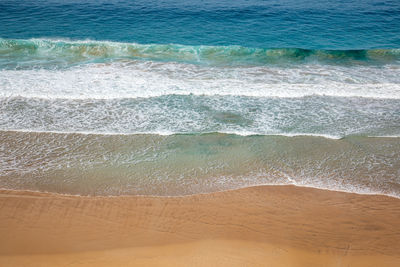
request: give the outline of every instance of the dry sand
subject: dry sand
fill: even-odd
[[[400,266],[400,199],[376,195],[361,195],[290,186],[260,186],[231,191],[182,197],[83,197],[41,193],[0,190],[0,266]]]

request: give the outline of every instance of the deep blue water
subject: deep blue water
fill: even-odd
[[[268,1],[254,0],[180,0],[176,1],[168,0],[159,1],[151,0],[29,0],[0,0],[0,38],[15,39],[42,38],[69,38],[75,40],[85,39],[124,42],[200,45],[239,45],[247,47],[272,48],[281,48],[290,47],[312,49],[355,49],[400,48],[400,0],[365,0],[351,1],[337,0],[333,1],[321,0],[272,0]]]

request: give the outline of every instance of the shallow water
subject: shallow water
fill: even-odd
[[[240,136],[215,133],[196,135],[173,135],[163,136],[150,134],[140,135],[92,135],[49,133],[6,132],[2,131],[1,138],[0,168],[2,169],[0,187],[89,195],[116,195],[125,194],[160,195],[184,195],[217,191],[264,184],[290,184],[363,193],[379,193],[400,196],[399,164],[400,146],[399,138],[384,138],[350,137],[338,140],[309,136],[288,137],[282,136]]]

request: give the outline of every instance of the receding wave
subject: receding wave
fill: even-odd
[[[330,135],[318,134],[296,133],[284,134],[286,133],[276,134],[261,134],[253,132],[243,131],[228,131],[206,132],[194,132],[190,133],[184,132],[180,133],[155,131],[153,132],[141,132],[129,133],[109,132],[87,131],[68,131],[46,130],[19,129],[18,129],[0,129],[0,131],[7,132],[41,134],[63,134],[82,135],[105,136],[124,136],[147,135],[163,136],[182,135],[186,135],[190,136],[215,134],[231,135],[244,136],[273,136],[296,137],[303,137],[307,136],[314,137],[319,137],[328,139],[332,139],[337,140],[345,138],[343,137]],[[388,135],[384,135],[380,136],[364,136],[371,138],[400,138],[400,136]]]
[[[130,194],[153,195],[184,195],[219,191],[255,185],[270,184],[290,184],[359,193],[374,193],[400,197],[400,145],[399,138],[384,138],[350,137],[338,140],[307,136],[292,137],[276,136],[242,136],[222,134],[184,135],[92,135],[18,132],[0,131],[0,188],[33,190],[85,195],[115,195]]]
[[[400,58],[400,49],[347,50],[315,50],[296,48],[256,48],[237,46],[191,46],[175,44],[148,44],[124,43],[101,41],[78,41],[35,39],[22,40],[10,39],[0,39],[0,58],[5,60],[0,61],[2,67],[14,67],[32,63],[48,65],[65,63],[70,64],[88,61],[119,59],[117,58],[184,62],[223,65],[234,65],[288,63],[298,63],[314,61],[326,63],[374,63],[381,64],[399,62]]]
[[[351,135],[386,136],[395,136],[400,135],[400,101],[396,99],[382,99],[339,97],[315,96],[299,98],[284,98],[229,96],[164,95],[159,97],[141,98],[95,99],[52,99],[17,97],[0,98],[0,129],[10,130],[70,132],[104,134],[108,133],[119,134],[152,133],[196,133],[221,132],[248,135],[319,135],[339,138]]]

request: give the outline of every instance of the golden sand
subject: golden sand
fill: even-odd
[[[290,186],[260,186],[231,191],[182,197],[84,197],[2,190],[0,194],[0,266],[197,266],[400,266],[400,199],[377,195],[361,195]]]

